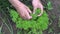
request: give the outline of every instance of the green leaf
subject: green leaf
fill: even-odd
[[[35,33],[36,34],[37,32],[35,31],[40,30],[42,31],[48,28],[48,25],[49,21],[48,23],[49,19],[47,14],[44,10],[44,14],[43,12],[42,16],[38,17],[37,15],[42,11],[39,9],[37,9],[35,14],[31,14],[32,18],[31,20],[25,20],[21,18],[17,12],[18,11],[12,10],[12,12],[10,12],[10,15],[12,15],[12,21],[16,23],[16,27],[19,28],[23,28],[21,29],[28,30],[30,27],[31,29],[31,31]],[[14,15],[17,14],[16,16]],[[33,30],[34,31],[32,31],[32,30]]]

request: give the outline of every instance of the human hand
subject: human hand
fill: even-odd
[[[40,1],[41,0],[33,0],[32,3],[34,10],[33,8],[33,13],[34,15],[37,8],[41,9],[41,13],[37,16],[41,16],[43,13],[43,6]]]
[[[17,9],[17,10],[22,18],[25,19],[31,19],[33,17],[31,16],[30,15],[31,11],[26,5],[22,4],[21,5],[19,9]]]
[[[9,1],[15,8],[20,15],[23,19],[31,19],[33,17],[30,16],[31,10],[25,5],[18,0],[9,0]]]

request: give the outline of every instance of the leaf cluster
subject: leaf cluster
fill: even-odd
[[[37,15],[40,11],[41,13],[40,9],[38,9],[36,10],[36,14],[31,14],[32,17],[34,17],[30,20],[26,20],[22,19],[19,15],[15,10],[11,9],[10,11],[10,15],[12,18],[12,20],[15,24],[16,22],[16,27],[19,28],[26,30],[28,30],[30,27],[32,32],[36,32],[37,30],[41,30],[42,31],[48,28],[48,26],[49,20],[48,22],[49,19],[47,13],[44,11],[43,15],[39,17],[37,17]]]

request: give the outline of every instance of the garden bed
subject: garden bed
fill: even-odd
[[[51,10],[46,11],[49,17],[49,25],[48,29],[44,30],[43,33],[44,34],[60,34],[60,25],[59,27],[60,23],[60,0],[50,0],[52,4],[53,9]],[[9,7],[8,9],[9,6],[5,5],[7,6],[4,7],[3,1],[0,0],[2,3],[2,5],[0,2],[0,10],[1,8],[0,13],[0,17],[3,17],[1,18],[3,19],[0,18],[0,26],[2,26],[2,31],[1,29],[2,33],[3,34],[14,34],[12,33],[17,34],[17,30],[21,30],[22,29],[17,29],[15,23],[14,24],[10,17],[8,12],[9,10],[8,11]],[[42,3],[44,4],[48,3],[44,0],[42,0]],[[10,6],[11,8],[13,7],[11,6]],[[6,2],[5,0],[4,2]],[[5,24],[5,22],[6,22],[6,23]]]

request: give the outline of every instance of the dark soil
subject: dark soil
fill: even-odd
[[[49,16],[50,21],[49,19],[50,23],[50,24],[47,30],[43,31],[44,33],[42,34],[59,34],[60,32],[60,27],[58,27],[59,18],[60,14],[60,0],[50,0],[52,4],[53,8],[52,10],[48,11],[47,12]],[[3,24],[3,29],[2,27],[4,34],[10,34],[6,26],[4,25]],[[10,17],[9,19],[10,21],[14,31],[14,34],[17,34],[16,31],[17,33],[17,30],[14,23],[11,22]],[[0,25],[2,25],[3,21],[0,19]],[[52,29],[52,32],[49,33],[49,29]],[[0,18],[2,16],[1,15],[4,15],[0,13]],[[45,0],[43,0],[43,1],[44,1]]]
[[[58,26],[59,19],[60,13],[60,0],[50,0],[52,3],[53,9],[50,11],[48,11],[49,18],[53,21],[51,23],[53,24],[49,25],[48,29],[43,33],[46,34],[56,34],[60,33],[60,28]],[[51,27],[53,30],[53,32],[49,33],[48,32]]]

